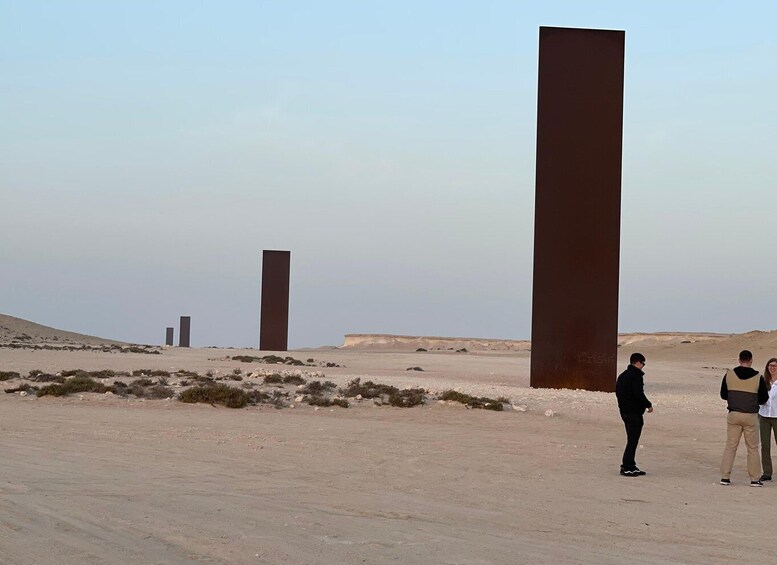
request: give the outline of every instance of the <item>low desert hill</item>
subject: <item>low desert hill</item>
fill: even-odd
[[[90,346],[121,345],[123,342],[66,331],[46,326],[8,315],[0,314],[0,344],[22,344],[71,346],[78,346],[85,345]]]
[[[762,351],[773,351],[773,355],[777,355],[777,331],[752,331],[747,333],[735,334],[692,332],[625,333],[618,336],[618,347],[638,348],[648,350],[653,348],[703,351],[709,349],[737,352],[742,349],[748,349]],[[414,351],[418,349],[451,351],[531,351],[531,342],[527,340],[511,340],[451,337],[408,336],[385,334],[346,334],[341,349],[392,351]]]

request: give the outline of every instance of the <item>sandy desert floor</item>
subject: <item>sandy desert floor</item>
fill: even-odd
[[[292,353],[344,365],[324,371],[338,386],[357,376],[402,387],[453,388],[479,395],[508,397],[520,409],[492,412],[439,402],[413,408],[377,407],[367,400],[347,408],[316,409],[306,404],[280,410],[264,405],[236,410],[167,400],[131,400],[90,393],[62,398],[0,393],[0,564],[79,564],[258,563],[320,564],[711,563],[747,559],[768,564],[776,553],[769,523],[777,503],[777,484],[749,488],[742,443],[730,488],[717,485],[725,431],[725,406],[718,396],[721,375],[748,339],[746,335],[721,344],[643,342],[639,348],[647,357],[646,391],[657,409],[647,419],[637,459],[647,477],[620,478],[618,468],[625,438],[613,394],[528,388],[529,352],[486,352],[468,353],[324,349]],[[226,357],[256,351],[172,348],[158,355],[86,351],[0,350],[0,370],[179,368],[226,371],[245,366]],[[753,345],[759,370],[772,353],[773,338]],[[637,343],[621,349],[620,370]],[[425,372],[406,372],[409,366],[422,366]]]

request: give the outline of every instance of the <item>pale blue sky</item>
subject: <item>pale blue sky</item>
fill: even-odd
[[[776,8],[766,2],[379,2],[30,1],[0,3],[0,311],[57,327],[136,342],[159,343],[181,314],[192,315],[192,345],[257,346],[261,249],[292,250],[290,347],[339,344],[344,333],[362,332],[522,338],[530,335],[538,26],[545,25],[626,30],[626,61],[620,331],[686,330],[733,331],[777,328],[775,242],[770,225],[775,214],[777,61]]]

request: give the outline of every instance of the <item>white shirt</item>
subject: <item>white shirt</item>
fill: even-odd
[[[759,415],[772,418],[777,418],[777,382],[774,382],[769,390],[769,397],[768,401],[764,404],[760,406],[759,411]]]

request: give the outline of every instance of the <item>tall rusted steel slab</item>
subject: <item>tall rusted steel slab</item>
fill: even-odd
[[[190,347],[190,340],[191,318],[190,316],[180,316],[179,341],[179,347]]]
[[[172,327],[167,327],[166,330],[166,335],[165,344],[168,346],[173,346],[174,344],[174,328]]]
[[[290,251],[264,250],[262,264],[261,305],[260,328],[260,350],[269,351],[286,351],[288,338],[289,287],[290,281]]]
[[[539,64],[533,304],[532,321],[531,387],[564,388],[609,391],[615,390],[618,318],[624,57],[625,32],[617,31],[541,27],[539,35]]]

